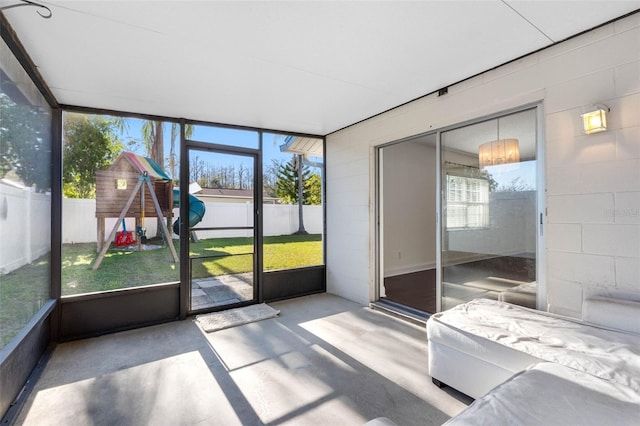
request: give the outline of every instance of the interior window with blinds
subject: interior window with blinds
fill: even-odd
[[[446,225],[448,229],[465,228],[477,228],[489,226],[489,182],[485,179],[474,178],[447,174],[447,208]]]

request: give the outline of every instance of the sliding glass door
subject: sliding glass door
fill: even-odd
[[[440,136],[441,237],[440,250],[441,311],[479,297],[496,299],[536,308],[538,243],[540,212],[538,196],[537,109],[533,108],[511,114],[442,132]]]
[[[435,313],[437,304],[436,255],[437,211],[436,207],[437,189],[437,158],[436,153],[437,133],[424,134],[380,148],[378,152],[379,187],[379,201],[378,205],[380,217],[379,225],[380,257],[381,262],[379,288],[380,299],[385,302],[417,310],[419,315],[423,313]]]

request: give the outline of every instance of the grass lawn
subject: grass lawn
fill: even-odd
[[[179,281],[179,264],[173,263],[169,247],[146,251],[133,251],[109,250],[99,269],[95,271],[90,268],[97,256],[95,243],[63,245],[62,254],[62,296],[133,287],[144,285]],[[49,269],[48,255],[0,278],[0,348],[4,347],[30,319],[48,297]],[[190,245],[192,261],[192,274],[197,277],[223,274],[228,271],[239,272],[251,271],[253,264],[253,238],[218,238],[205,240]],[[264,237],[264,270],[284,269],[322,264],[322,235],[287,235],[283,236]],[[179,254],[179,243],[175,241],[176,250]]]
[[[22,329],[49,298],[50,292],[50,271],[49,256],[47,255],[6,275],[0,276],[0,349],[4,348],[7,343]]]

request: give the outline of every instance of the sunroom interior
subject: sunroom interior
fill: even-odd
[[[425,321],[429,316],[481,296],[580,319],[582,298],[595,290],[640,294],[640,1],[472,2],[446,2],[311,2],[45,1],[0,0],[2,104],[0,206],[0,412],[7,422],[37,424],[47,419],[126,423],[172,422],[233,424],[322,423],[362,424],[377,416],[395,417],[396,422],[440,424],[463,410],[470,401],[463,393],[427,386]],[[55,414],[62,402],[46,392],[58,387],[67,399],[86,390],[64,386],[144,364],[160,372],[168,359],[167,374],[185,375],[189,380],[158,379],[157,387],[175,386],[175,392],[130,405],[120,386],[134,386],[136,375],[95,388],[81,404]],[[265,303],[279,308],[282,319],[206,337],[189,321],[196,315]],[[103,152],[89,195],[79,196],[72,165],[83,163],[80,132],[85,124],[109,127],[104,136],[118,149]],[[176,410],[150,408],[204,386],[207,404],[225,401],[220,415],[189,403]],[[596,106],[606,113],[606,131],[587,134],[581,116]],[[276,182],[288,172],[297,184],[287,201]],[[109,368],[92,351],[106,341],[110,338]],[[146,141],[153,137],[164,142],[158,154]],[[132,348],[152,340],[143,355]],[[131,350],[138,361],[117,360]],[[259,363],[270,361],[276,365],[270,374]],[[269,387],[281,400],[263,398]],[[106,419],[109,403],[121,409]],[[198,367],[184,374],[182,362]],[[394,350],[407,351],[401,361]]]

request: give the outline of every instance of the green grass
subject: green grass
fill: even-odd
[[[134,251],[110,250],[105,257],[99,269],[94,271],[90,268],[96,257],[95,244],[76,244],[63,246],[62,275],[62,295],[68,295],[179,281],[179,264],[173,263],[169,247],[146,251]],[[253,239],[248,237],[244,238],[220,238],[204,240],[190,244],[190,257],[195,258],[192,262],[192,273],[194,277],[217,275],[233,272],[246,272],[252,270],[253,260]],[[264,270],[283,269],[322,264],[322,246],[321,235],[306,235],[302,236],[289,235],[264,238]],[[178,241],[174,244],[179,254]]]
[[[0,349],[4,348],[15,335],[22,329],[49,298],[50,292],[50,273],[49,256],[47,255],[9,274],[0,277]]]
[[[62,296],[134,287],[145,285],[179,281],[179,264],[173,263],[169,247],[146,251],[133,251],[109,250],[99,269],[94,271],[91,267],[97,255],[95,243],[63,245],[62,254]],[[46,256],[7,275],[0,276],[0,348],[4,347],[20,330],[48,298],[49,260]],[[233,272],[247,272],[253,269],[253,238],[216,238],[190,244],[192,263],[192,273],[194,277],[217,275]],[[322,235],[285,236],[264,237],[264,270],[285,269],[322,264]],[[179,248],[176,240],[175,247],[179,254]]]

